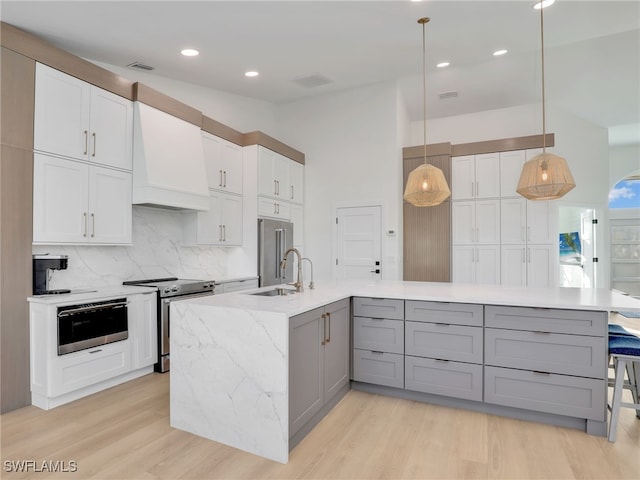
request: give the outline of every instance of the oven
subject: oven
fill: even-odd
[[[169,371],[170,367],[170,305],[173,301],[212,295],[214,294],[215,282],[211,280],[177,279],[179,278],[169,278],[127,281],[123,283],[126,285],[134,285],[152,287],[157,290],[158,304],[158,361],[154,367],[154,371],[163,373]]]
[[[58,355],[62,355],[118,341],[128,339],[128,303],[126,298],[118,298],[110,300],[83,304],[68,305],[57,307],[57,321]]]

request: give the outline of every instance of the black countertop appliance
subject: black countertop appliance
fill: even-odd
[[[33,254],[33,295],[59,294],[70,293],[68,289],[49,290],[49,270],[63,270],[67,268],[68,259],[68,255]]]

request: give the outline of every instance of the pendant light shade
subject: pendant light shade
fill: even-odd
[[[543,5],[541,5],[540,12],[541,46],[542,86],[542,117],[543,139],[543,152],[533,157],[524,164],[516,191],[524,197],[530,200],[552,200],[560,198],[575,187],[575,182],[569,169],[567,161],[562,157],[546,152],[546,124],[545,91],[544,48],[544,38]]]
[[[566,162],[564,158],[551,153],[546,152],[537,155],[525,162],[516,192],[528,199],[535,200],[552,200],[560,198],[575,187],[575,182]]]
[[[427,163],[426,124],[426,59],[425,24],[431,20],[427,17],[418,19],[418,23],[422,25],[423,53],[423,122],[424,163],[413,170],[409,175],[405,189],[404,196],[404,200],[417,207],[426,207],[439,205],[451,195],[451,193],[442,170]]]

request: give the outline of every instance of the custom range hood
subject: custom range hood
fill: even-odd
[[[174,209],[209,210],[209,196],[201,133],[201,113],[141,84],[134,84],[134,121],[133,204],[161,207]],[[175,116],[165,111],[176,112]],[[150,105],[158,105],[161,109]],[[190,121],[182,120],[187,117]]]

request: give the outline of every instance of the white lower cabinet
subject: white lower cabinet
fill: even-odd
[[[80,244],[131,244],[132,221],[131,192],[131,173],[35,153],[34,158],[33,232],[33,242],[43,244],[59,243]]]
[[[142,294],[93,297],[89,300],[73,301],[61,295],[59,303],[40,302],[37,297],[30,297],[30,372],[32,404],[43,409],[50,409],[118,384],[153,372],[153,365],[157,361],[156,308],[156,292]],[[120,299],[126,295],[128,338],[118,341],[65,354],[58,354],[58,307],[76,305],[83,309],[87,303]]]
[[[290,318],[289,335],[289,437],[291,438],[327,406],[349,383],[349,359],[350,331],[349,300],[345,299]]]
[[[533,245],[503,245],[500,247],[501,279],[501,284],[505,285],[516,286],[549,287],[555,285],[556,272],[555,263],[555,251],[557,247],[553,245]]]
[[[183,238],[186,245],[204,245],[237,246],[242,245],[243,235],[243,196],[228,194],[215,190],[210,190],[210,203],[208,211],[191,211],[183,213]]]

